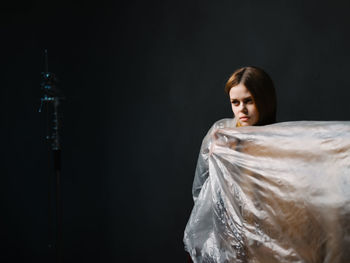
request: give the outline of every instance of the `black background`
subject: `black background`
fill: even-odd
[[[228,76],[240,66],[255,65],[266,70],[275,82],[278,98],[278,121],[307,120],[349,120],[349,104],[350,6],[349,1],[226,1],[148,1],[102,2],[27,1],[23,6],[13,2],[1,3],[1,81],[1,164],[3,168],[1,174],[1,262],[53,262],[53,255],[48,249],[48,176],[45,113],[39,113],[41,73],[44,69],[43,49],[47,48],[49,53],[49,70],[57,75],[66,98],[61,108],[63,123],[62,131],[63,167],[62,175],[64,262],[184,262],[186,256],[183,249],[182,237],[192,206],[191,188],[198,151],[203,136],[214,121],[232,116],[229,103],[223,89]]]

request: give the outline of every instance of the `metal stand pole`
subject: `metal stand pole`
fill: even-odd
[[[41,104],[39,112],[41,112],[42,107],[45,103],[45,108],[47,112],[47,128],[48,134],[46,138],[49,145],[49,167],[51,162],[51,157],[53,157],[53,163],[55,182],[56,220],[56,238],[55,247],[53,244],[53,217],[52,192],[52,174],[49,175],[48,196],[48,224],[49,236],[48,248],[51,249],[55,248],[56,260],[57,263],[63,263],[62,242],[62,210],[61,187],[61,150],[59,134],[60,125],[58,107],[60,103],[63,99],[62,95],[56,86],[56,76],[52,73],[48,72],[48,61],[47,50],[45,50],[45,72],[42,73],[42,79],[41,87],[44,92],[44,94],[41,100]],[[50,109],[52,112],[52,121],[50,121]]]

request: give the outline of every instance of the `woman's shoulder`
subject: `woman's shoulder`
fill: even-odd
[[[219,129],[228,128],[235,128],[237,123],[236,119],[234,118],[224,118],[226,119],[221,119],[215,122],[211,127],[207,133],[205,139],[208,139],[212,134],[214,132]]]
[[[212,129],[216,129],[229,128],[235,128],[237,124],[237,122],[235,118],[225,118],[220,120],[219,120],[215,122],[212,126]]]

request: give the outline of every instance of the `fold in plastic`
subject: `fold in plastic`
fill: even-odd
[[[350,262],[350,122],[319,122],[309,121],[280,123],[266,126],[236,127],[234,119],[224,119],[214,124],[203,141],[197,165],[193,188],[194,207],[185,230],[184,238],[185,248],[190,254],[194,263],[255,262],[263,263],[286,262],[325,262],[329,263]]]

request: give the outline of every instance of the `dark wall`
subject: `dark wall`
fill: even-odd
[[[278,120],[349,120],[348,100],[350,83],[348,62],[350,54],[349,18],[350,5],[348,1],[229,1],[153,1],[97,2],[80,4],[60,1],[29,1],[23,6],[12,3],[3,4],[1,11],[1,87],[2,147],[1,199],[2,243],[1,262],[52,262],[53,255],[47,247],[48,237],[48,176],[45,114],[37,112],[42,94],[40,90],[40,74],[43,70],[43,49],[49,50],[49,69],[59,77],[61,88],[66,98],[62,105],[62,177],[64,262],[185,262],[182,240],[184,229],[192,208],[191,186],[198,152],[202,138],[213,122],[232,115],[228,101],[223,91],[225,81],[236,68],[247,65],[254,65],[264,68],[274,80],[278,95]]]

